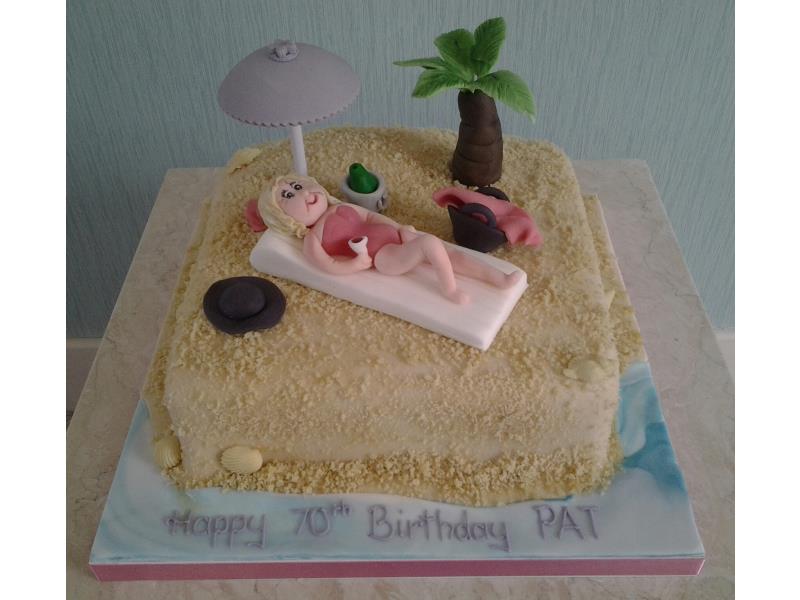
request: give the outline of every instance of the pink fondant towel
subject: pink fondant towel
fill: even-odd
[[[458,209],[464,205],[473,203],[483,205],[494,213],[497,224],[497,228],[504,232],[509,243],[513,245],[528,245],[538,249],[542,242],[542,237],[532,217],[522,209],[510,202],[502,200],[467,189],[454,187],[449,187],[436,191],[433,195],[434,202],[444,208],[451,205]]]
[[[257,233],[267,230],[267,227],[260,215],[258,207],[258,199],[254,198],[249,200],[245,206],[244,213],[245,220],[252,231]]]

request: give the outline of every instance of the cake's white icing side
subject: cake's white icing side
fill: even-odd
[[[609,480],[619,458],[614,427],[618,389],[618,364],[615,330],[609,317],[608,283],[604,282],[594,243],[605,244],[603,236],[593,236],[570,162],[550,144],[506,139],[504,176],[496,185],[535,217],[545,239],[542,249],[504,248],[495,254],[527,271],[529,286],[490,349],[485,353],[386,315],[365,309],[282,279],[272,278],[288,298],[285,319],[274,329],[233,338],[214,330],[201,313],[202,296],[212,282],[226,277],[255,274],[247,259],[257,239],[241,218],[243,205],[274,177],[290,169],[286,144],[269,145],[252,163],[226,177],[223,188],[211,207],[205,236],[177,300],[167,359],[155,365],[165,371],[163,398],[149,397],[151,407],[166,406],[171,426],[180,441],[183,464],[170,472],[181,486],[220,485],[288,492],[379,491],[475,504],[493,504],[534,497],[551,497],[593,489]],[[388,130],[343,128],[319,131],[307,137],[310,173],[331,191],[351,162],[361,162],[384,175],[393,198],[388,216],[451,241],[447,213],[432,203],[431,192],[450,184],[446,163],[456,135],[438,130]],[[220,465],[221,452],[232,446],[258,448],[266,463],[253,475],[230,475]],[[604,368],[586,381],[564,373],[582,359],[595,361]]]

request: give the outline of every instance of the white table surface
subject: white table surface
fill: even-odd
[[[542,598],[730,598],[734,593],[734,388],[698,294],[688,272],[645,161],[615,160],[574,162],[583,193],[599,195],[612,240],[641,329],[673,445],[684,474],[707,557],[700,577],[578,578],[520,578],[269,580],[98,583],[88,568],[89,553],[115,468],[198,213],[198,205],[210,192],[217,168],[174,169],[167,172],[67,433],[67,598],[77,598],[292,598]]]

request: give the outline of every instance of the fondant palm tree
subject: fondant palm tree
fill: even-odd
[[[412,95],[417,98],[426,98],[449,88],[459,88],[458,103],[461,120],[458,139],[451,165],[452,177],[466,185],[483,186],[496,182],[502,174],[503,143],[501,126],[494,101],[498,100],[533,119],[535,115],[533,95],[523,80],[515,74],[506,70],[490,71],[496,62],[505,37],[505,23],[503,18],[494,18],[484,22],[472,33],[462,28],[438,36],[434,42],[441,56],[394,62],[399,66],[418,66],[423,68]]]

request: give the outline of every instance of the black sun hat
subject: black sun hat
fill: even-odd
[[[213,326],[223,332],[234,335],[271,328],[280,321],[284,313],[286,305],[285,297],[279,288],[271,282],[258,277],[235,277],[217,281],[211,285],[204,296],[203,305],[204,313]]]

